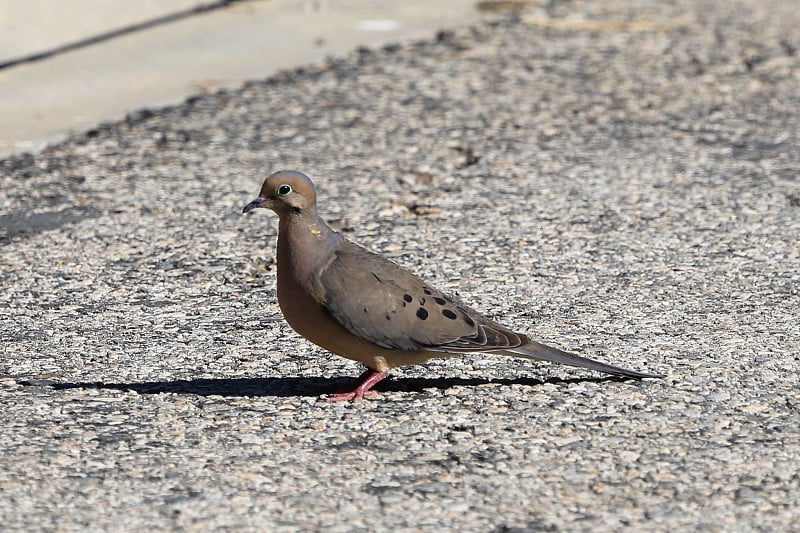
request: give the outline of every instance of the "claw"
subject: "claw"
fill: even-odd
[[[367,369],[358,379],[356,388],[349,392],[334,394],[328,397],[328,403],[351,400],[355,402],[361,401],[365,394],[376,392],[371,390],[373,386],[388,376],[388,372],[383,372],[372,369]]]

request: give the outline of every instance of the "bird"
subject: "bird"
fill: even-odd
[[[367,368],[350,391],[329,395],[328,401],[359,401],[394,368],[420,363],[429,359],[478,352],[549,361],[635,379],[665,377],[661,375],[630,370],[577,355],[537,342],[496,322],[439,290],[399,265],[352,242],[330,227],[318,213],[316,188],[308,176],[299,171],[282,170],[265,177],[258,196],[243,208],[243,214],[262,207],[274,211],[279,218],[277,242],[277,300],[284,318],[295,331],[313,343],[335,354],[364,364]]]

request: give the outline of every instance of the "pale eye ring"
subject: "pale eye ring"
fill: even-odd
[[[286,196],[291,193],[293,189],[290,185],[286,184],[280,184],[276,189],[276,194],[279,196]]]

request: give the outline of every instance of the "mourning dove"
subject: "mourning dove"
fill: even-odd
[[[244,207],[243,214],[260,207],[272,209],[279,217],[277,252],[277,292],[278,302],[285,319],[294,330],[312,342],[336,354],[365,364],[369,369],[361,375],[353,391],[330,396],[328,401],[359,400],[393,368],[422,362],[434,357],[448,357],[470,352],[484,352],[550,361],[632,378],[653,378],[662,376],[628,370],[579,356],[530,340],[526,335],[514,332],[451,298],[393,262],[349,241],[330,227],[317,213],[315,188],[309,177],[297,171],[279,171],[267,177],[257,198]]]

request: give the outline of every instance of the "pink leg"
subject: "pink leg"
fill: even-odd
[[[365,394],[369,392],[373,386],[388,376],[388,372],[383,372],[372,369],[367,369],[358,379],[358,385],[353,391],[331,395],[328,399],[328,402],[334,402],[352,400],[356,402],[360,401]]]

